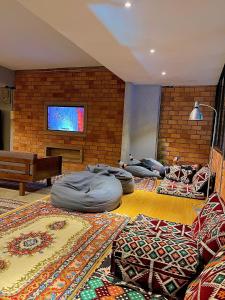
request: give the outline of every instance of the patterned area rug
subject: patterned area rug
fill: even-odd
[[[61,299],[59,300],[67,299],[111,243],[114,238],[127,223],[129,218],[119,215],[109,213],[97,214],[84,214],[66,211],[53,207],[49,201],[38,201],[33,204],[29,205],[7,215],[2,217],[0,221],[0,299]]]
[[[155,178],[140,178],[136,177],[134,178],[135,184],[135,189],[137,190],[141,190],[150,192],[154,190],[156,186],[156,182],[157,182]]]
[[[16,208],[25,204],[26,202],[18,200],[10,199],[8,199],[0,198],[0,215],[4,213],[8,212]]]
[[[110,274],[110,256],[108,256],[101,265],[92,275],[87,281],[84,286],[77,294],[74,299],[81,300],[107,300],[105,299],[114,300],[166,300],[165,296],[155,295],[157,294],[148,293],[142,289],[135,286],[127,283],[118,279]]]

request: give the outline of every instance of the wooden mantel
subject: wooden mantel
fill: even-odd
[[[46,156],[62,156],[62,161],[65,162],[78,163],[82,163],[83,161],[83,148],[79,146],[63,145],[56,144],[46,145]]]

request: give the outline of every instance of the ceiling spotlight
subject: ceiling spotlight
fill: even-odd
[[[166,74],[166,72],[164,71],[160,73],[162,74],[160,75],[165,76]]]
[[[155,49],[150,49],[150,53],[152,54],[155,53]]]
[[[131,2],[127,1],[124,5],[126,8],[130,8],[132,6]]]

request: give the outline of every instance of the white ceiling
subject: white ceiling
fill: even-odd
[[[225,60],[225,0],[129,0],[134,5],[129,9],[124,8],[125,0],[18,0],[23,6],[31,12],[29,21],[27,12],[27,20],[17,12],[13,12],[14,18],[9,14],[3,13],[3,21],[0,15],[0,24],[8,23],[16,32],[10,31],[12,37],[7,44],[8,52],[16,56],[14,68],[26,68],[39,67],[44,63],[46,67],[55,67],[56,61],[61,59],[60,64],[65,63],[64,67],[71,66],[76,66],[79,60],[79,54],[76,62],[72,60],[73,56],[72,52],[76,53],[80,52],[86,65],[95,65],[95,60],[109,69],[124,80],[136,83],[171,85],[185,85],[216,84]],[[0,0],[0,4],[4,3],[15,4],[17,0]],[[61,57],[60,53],[62,48],[72,54]],[[36,25],[31,32],[28,31],[35,19]],[[148,54],[151,48],[156,49],[156,53],[152,55]],[[89,54],[93,59],[83,53],[80,48]],[[160,72],[166,71],[167,75],[163,77]],[[18,49],[21,56],[18,60],[17,51]],[[0,54],[0,63],[4,61]],[[33,16],[39,17],[43,22]],[[53,55],[54,50],[57,55]]]
[[[100,64],[69,40],[28,10],[15,0],[0,0],[0,65],[12,69],[25,69],[46,68],[69,67],[75,67],[96,66]]]

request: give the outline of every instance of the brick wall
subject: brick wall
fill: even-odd
[[[81,169],[87,164],[94,164],[100,162],[115,165],[120,157],[121,147],[123,110],[124,98],[124,82],[105,68],[99,67],[97,68],[83,68],[71,70],[43,70],[21,71],[16,71],[16,88],[14,106],[14,130],[13,149],[19,151],[25,151],[38,153],[40,155],[45,155],[45,146],[50,144],[63,145],[82,146],[84,150],[84,159],[83,164],[65,164],[65,169]],[[54,103],[63,102],[84,102],[88,104],[87,133],[86,137],[79,137],[63,135],[58,135],[44,130],[44,102],[50,102]]]
[[[171,163],[174,156],[181,155],[181,163],[200,163],[204,164],[208,162],[210,145],[211,140],[212,120],[213,114],[210,109],[203,107],[201,108],[204,116],[204,120],[197,122],[188,120],[190,112],[191,112],[195,101],[210,105],[214,105],[215,93],[215,86],[194,86],[190,87],[164,87],[162,96],[159,137],[158,157],[162,159],[167,163]]]

